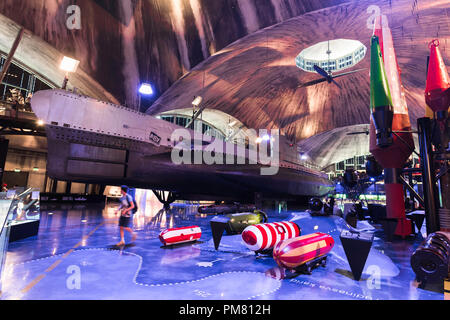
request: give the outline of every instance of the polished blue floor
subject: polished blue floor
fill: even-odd
[[[412,239],[385,243],[382,231],[364,222],[359,222],[358,229],[365,229],[369,232],[375,232],[375,238],[361,281],[354,281],[338,236],[347,226],[340,217],[312,217],[302,212],[269,213],[270,221],[292,220],[302,227],[302,235],[319,231],[331,234],[336,243],[328,259],[327,266],[318,268],[310,275],[298,275],[279,269],[271,257],[257,257],[243,245],[240,236],[224,236],[218,252],[214,250],[209,223],[211,216],[199,215],[195,206],[175,205],[169,213],[154,205],[150,208],[139,207],[144,211],[134,216],[134,226],[139,238],[135,243],[119,250],[113,246],[120,240],[116,217],[112,214],[117,204],[106,205],[54,205],[42,206],[40,231],[38,236],[10,244],[2,281],[2,299],[116,299],[197,300],[212,299],[243,300],[248,299],[299,300],[303,299],[406,300],[412,299],[443,300],[445,295],[435,290],[418,288],[409,260],[412,253],[423,239],[420,234]],[[163,248],[158,238],[160,232],[169,227],[177,227],[199,225],[203,231],[201,242],[170,248]]]

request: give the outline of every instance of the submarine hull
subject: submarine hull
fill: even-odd
[[[324,196],[333,189],[328,180],[308,173],[289,168],[280,167],[278,174],[271,176],[260,176],[261,165],[233,165],[233,172],[228,171],[230,166],[222,165],[176,165],[171,162],[171,149],[164,147],[157,147],[148,143],[53,126],[47,126],[48,148],[47,172],[49,177],[57,180],[84,183],[92,183],[110,185],[125,185],[141,188],[169,191],[176,193],[178,199],[193,200],[203,200],[216,199],[254,200],[254,193],[260,193],[265,197],[271,198],[294,199],[299,197]]]

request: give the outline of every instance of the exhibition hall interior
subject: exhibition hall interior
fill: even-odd
[[[0,7],[0,300],[143,300],[193,301],[394,300],[450,300],[450,0],[1,0]]]

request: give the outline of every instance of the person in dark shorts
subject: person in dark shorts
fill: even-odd
[[[116,246],[121,246],[125,245],[124,231],[129,232],[132,236],[132,242],[136,241],[137,236],[135,232],[131,229],[132,219],[132,214],[135,207],[134,202],[132,196],[128,194],[128,186],[121,186],[121,192],[122,196],[120,199],[121,204],[115,213],[116,215],[120,212],[119,224],[121,240]]]

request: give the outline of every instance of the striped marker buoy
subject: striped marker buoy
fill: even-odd
[[[245,229],[242,234],[242,238],[244,242],[249,249],[258,253],[259,252],[267,251],[271,249],[278,243],[284,240],[297,237],[301,234],[301,230],[297,224],[293,222],[287,221],[285,222],[279,222],[273,223],[261,224],[250,226]]]
[[[315,233],[313,234],[307,235],[286,240],[277,244],[273,251],[273,257],[279,266],[289,269],[295,269],[300,266],[315,259],[325,256],[330,252],[334,245],[334,240],[330,235],[322,233]]]
[[[201,238],[202,231],[199,226],[188,226],[190,227],[174,228],[165,230],[160,233],[159,238],[160,240],[165,246],[170,245],[178,244],[188,242],[192,242],[196,241]]]

